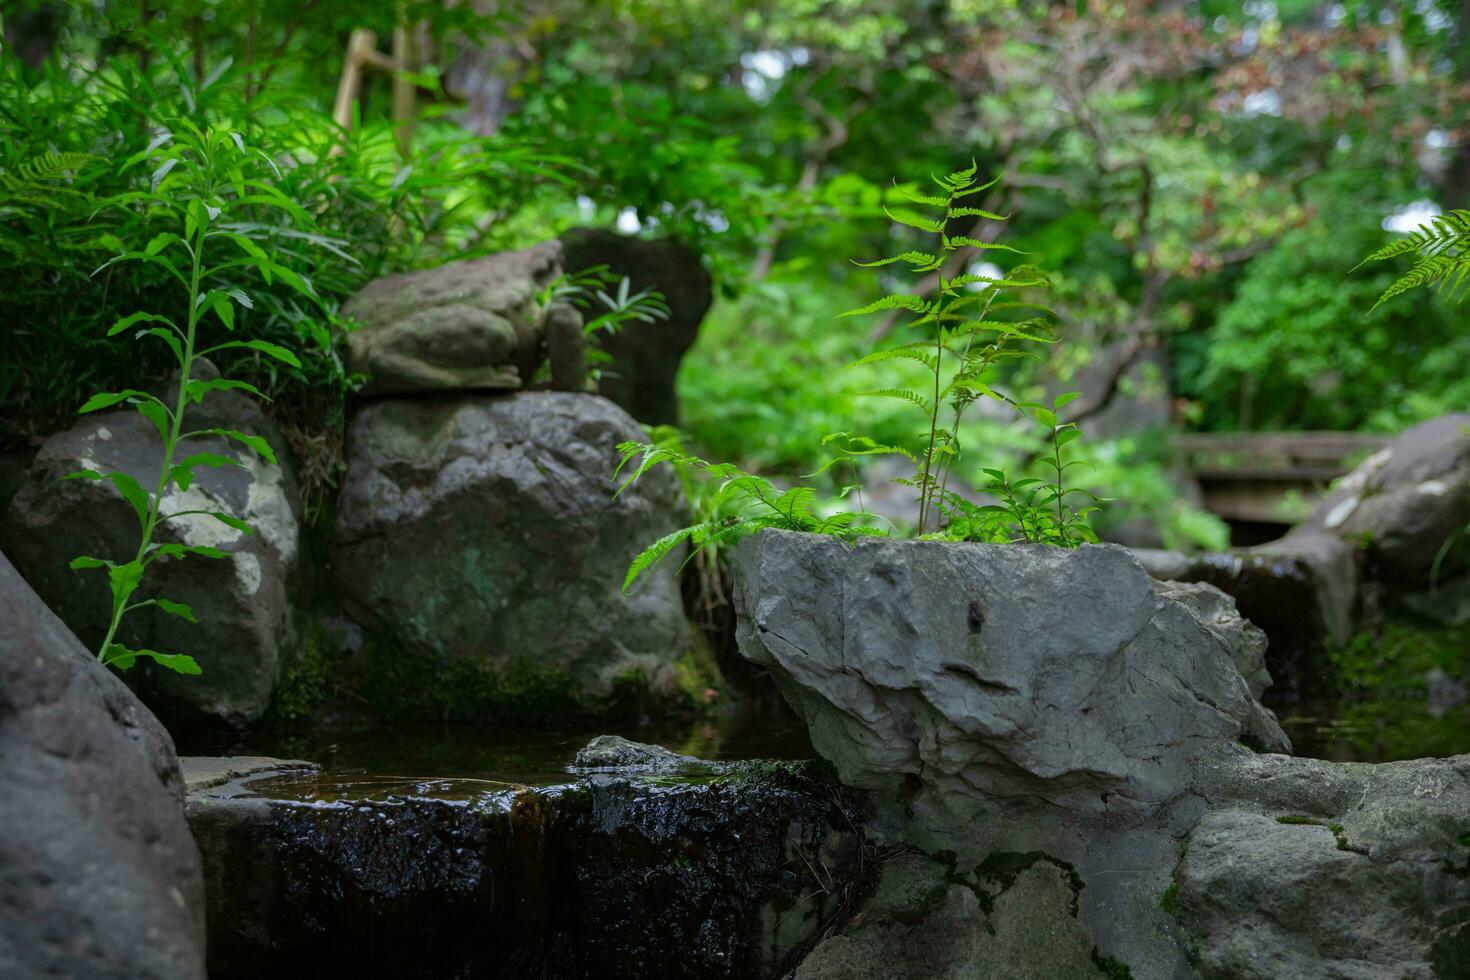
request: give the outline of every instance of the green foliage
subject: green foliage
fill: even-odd
[[[1004,216],[960,202],[995,187],[1000,177],[981,184],[975,166],[934,179],[942,197],[903,191],[912,207],[885,211],[893,221],[939,239],[931,251],[908,250],[891,257],[857,264],[870,268],[905,263],[913,273],[935,273],[937,294],[931,299],[912,293],[892,293],[842,315],[851,316],[896,310],[915,315],[911,324],[931,337],[874,352],[858,360],[858,365],[902,360],[924,367],[923,387],[887,387],[867,394],[903,401],[921,411],[927,420],[928,438],[916,451],[863,438],[839,440],[838,449],[847,459],[895,452],[913,463],[914,477],[899,481],[916,489],[919,505],[918,534],[942,513],[950,519],[946,539],[993,541],[1021,540],[1069,546],[1096,539],[1087,519],[1096,507],[1071,508],[1066,497],[1089,492],[1067,487],[1064,472],[1081,461],[1063,459],[1063,448],[1082,435],[1077,425],[1060,420],[1058,412],[1078,394],[1060,395],[1051,406],[1019,401],[994,386],[994,368],[1006,360],[1037,355],[1022,344],[1055,344],[1045,306],[1008,297],[1008,293],[1043,288],[1047,278],[1032,266],[1022,266],[1000,276],[947,272],[954,254],[961,249],[1017,251],[1009,246],[952,233],[948,223],[957,218],[979,217],[999,222]],[[998,496],[999,504],[976,506],[948,489],[950,475],[961,455],[960,427],[967,410],[985,396],[1011,407],[1047,430],[1049,480],[1028,477],[1011,481],[1001,469],[986,469],[986,490]],[[995,311],[1041,313],[1021,319],[1000,319]]]
[[[1420,305],[1388,304],[1366,320],[1364,314],[1395,279],[1385,266],[1352,277],[1343,274],[1379,237],[1378,219],[1350,211],[1287,233],[1273,250],[1252,260],[1233,286],[1233,293],[1206,330],[1174,341],[1175,389],[1202,405],[1201,427],[1218,430],[1371,429],[1392,431],[1470,404],[1470,377],[1462,368],[1470,354],[1470,333],[1457,328],[1453,308],[1440,296]],[[1334,209],[1343,189],[1335,183],[1322,186],[1314,200]]]
[[[154,541],[159,526],[182,516],[205,515],[246,534],[251,528],[231,514],[192,510],[162,514],[161,505],[173,486],[187,491],[198,468],[243,464],[218,452],[183,452],[205,446],[207,438],[236,442],[274,462],[274,452],[264,438],[228,429],[189,430],[185,424],[188,409],[214,391],[241,390],[264,397],[251,383],[227,378],[194,378],[198,358],[224,351],[244,348],[298,368],[301,364],[289,349],[263,340],[222,340],[205,347],[205,332],[234,332],[236,306],[250,308],[254,303],[243,285],[278,281],[300,293],[309,303],[318,300],[309,283],[274,261],[259,243],[268,238],[251,218],[261,210],[273,210],[306,221],[303,209],[256,176],[257,160],[238,133],[225,130],[203,131],[181,119],[174,132],[165,130],[149,148],[123,164],[150,169],[149,189],[98,202],[99,207],[155,211],[178,230],[162,232],[140,249],[126,249],[104,263],[98,272],[123,261],[158,266],[185,294],[186,319],[182,325],[161,314],[140,311],[121,318],[107,331],[109,336],[131,333],[134,343],[158,342],[172,356],[178,371],[171,402],[138,388],[97,394],[81,405],[82,414],[128,404],[156,428],[162,445],[162,463],[151,491],[126,472],[79,471],[69,477],[110,482],[135,511],[140,531],[136,553],[127,563],[85,556],[72,560],[72,569],[107,569],[112,600],[111,620],[97,655],[100,662],[127,670],[141,656],[180,673],[197,674],[201,668],[191,656],[130,648],[114,640],[127,613],[149,606],[196,623],[190,607],[159,597],[135,600],[147,569],[156,561],[200,557],[220,560],[227,554],[216,548]]]
[[[651,288],[631,293],[631,281],[626,277],[617,277],[603,264],[579,272],[561,274],[538,293],[537,301],[543,308],[557,302],[566,302],[578,308],[583,314],[583,332],[588,342],[587,357],[595,381],[614,359],[600,347],[603,336],[617,333],[623,324],[630,322],[653,324],[669,318],[670,310],[662,293]],[[549,363],[541,368],[549,375]]]
[[[1370,312],[1389,299],[1416,288],[1439,287],[1453,300],[1462,300],[1470,283],[1470,210],[1452,210],[1433,219],[1429,223],[1368,255],[1359,265],[1412,254],[1417,256],[1413,267],[1385,289],[1373,306]]]
[[[338,348],[348,325],[336,315],[341,302],[371,278],[504,247],[501,222],[508,201],[531,202],[542,189],[565,189],[575,165],[563,157],[506,137],[478,137],[430,111],[416,128],[411,160],[404,164],[388,120],[365,118],[345,135],[322,110],[331,90],[313,92],[288,85],[259,88],[263,64],[215,59],[202,79],[164,38],[146,31],[137,35],[131,57],[111,57],[95,71],[80,72],[52,62],[34,73],[0,50],[0,278],[0,337],[13,355],[0,360],[0,444],[13,445],[56,430],[95,387],[125,387],[168,372],[172,360],[164,348],[125,344],[106,330],[120,315],[142,307],[183,323],[186,297],[157,262],[102,265],[118,252],[138,251],[174,229],[159,209],[100,206],[150,191],[151,170],[132,162],[183,120],[203,131],[217,129],[239,132],[255,156],[252,179],[295,204],[298,214],[252,206],[235,230],[262,248],[281,272],[234,311],[236,335],[287,348],[299,363],[291,365],[244,346],[213,354],[221,369],[273,396],[275,417],[306,458],[302,481],[309,500],[319,499],[336,477],[345,401],[357,381],[347,375]],[[310,285],[310,298],[292,286],[293,281]]]
[[[860,523],[860,515],[845,510],[823,513],[814,488],[801,486],[782,490],[766,479],[744,472],[732,464],[712,463],[684,452],[676,439],[667,438],[661,443],[619,443],[620,461],[614,474],[615,479],[637,459],[616,492],[620,494],[655,466],[668,463],[677,471],[696,509],[696,521],[653,542],[632,560],[622,587],[626,592],[641,575],[675,552],[689,548],[691,555],[709,551],[710,557],[745,536],[767,528],[832,535],[849,540],[874,531]]]

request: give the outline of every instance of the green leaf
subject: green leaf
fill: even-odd
[[[111,482],[134,509],[139,521],[140,529],[146,527],[148,514],[151,504],[151,498],[135,478],[124,472],[104,472],[85,470],[68,473],[63,479],[80,479],[95,482],[106,481]]]
[[[202,402],[205,396],[212,391],[229,390],[242,390],[250,393],[265,401],[271,400],[255,386],[243,381],[223,378],[215,378],[207,380],[191,380],[187,387],[187,395],[189,399],[197,403]]]
[[[881,267],[901,262],[910,263],[914,272],[931,271],[940,267],[941,261],[940,257],[930,253],[915,251],[907,251],[895,256],[868,262],[853,260],[853,264],[865,268],[872,268]]]
[[[69,564],[70,569],[75,570],[92,569],[106,567],[111,567],[113,563],[99,559],[86,556],[80,556],[73,559]]]
[[[112,407],[131,398],[153,398],[146,392],[134,389],[128,389],[120,392],[100,393],[92,396],[77,410],[80,415]]]
[[[927,413],[931,412],[930,402],[916,392],[905,389],[888,388],[859,392],[859,396],[883,397],[892,398],[906,401],[919,407]]]
[[[160,598],[152,600],[160,609],[169,614],[197,624],[199,620],[189,605]]]
[[[235,341],[219,344],[204,352],[206,354],[225,349],[249,349],[261,352],[293,367],[300,368],[301,362],[294,352],[284,346],[263,340],[251,340],[247,341]]]
[[[133,403],[136,411],[146,419],[153,424],[162,441],[167,442],[172,422],[172,413],[167,407],[156,401],[147,400]]]
[[[124,331],[135,324],[142,322],[160,322],[168,325],[177,328],[169,318],[160,315],[144,312],[137,312],[119,319],[107,330],[107,336],[114,336]]]
[[[115,608],[120,608],[126,605],[128,599],[137,588],[140,583],[143,572],[143,565],[135,560],[127,563],[114,565],[109,568],[109,581],[114,600]]]
[[[165,328],[155,327],[143,332],[140,336],[146,335],[156,337],[169,347],[174,355],[176,363],[182,367],[184,359],[184,353],[178,337],[171,331]]]
[[[702,523],[680,529],[660,537],[636,556],[628,568],[621,590],[626,593],[641,575],[659,563],[677,546],[690,538],[697,532],[709,527],[709,523]]]
[[[915,213],[905,210],[894,211],[884,206],[884,212],[890,219],[896,223],[930,233],[941,233],[944,227],[944,222],[940,220],[929,219]]]

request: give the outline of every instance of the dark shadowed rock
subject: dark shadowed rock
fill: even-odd
[[[860,822],[837,788],[800,766],[730,764],[726,773],[685,780],[664,775],[652,780],[601,775],[558,786],[526,788],[480,780],[368,778],[311,773],[258,774],[190,794],[189,821],[200,842],[209,884],[211,977],[303,976],[303,971],[439,978],[508,978],[768,977],[785,973],[865,884]]]
[[[600,335],[600,345],[614,360],[599,380],[599,392],[624,408],[639,421],[648,424],[678,424],[678,403],[674,384],[681,359],[697,338],[699,327],[712,302],[712,281],[697,252],[676,241],[632,238],[605,230],[585,228],[568,231],[562,238],[564,268],[575,273],[597,265],[606,265],[614,275],[628,278],[633,292],[650,289],[663,293],[671,310],[669,318],[652,323],[630,322],[623,324],[617,333]]]
[[[4,556],[0,554],[0,769],[5,785],[0,794],[0,977],[195,978],[204,976],[204,905],[199,855],[184,820],[178,763],[170,736],[117,678],[100,666],[28,586]]]
[[[140,597],[158,596],[191,606],[200,621],[196,624],[146,608],[128,615],[119,638],[132,646],[193,655],[204,671],[196,677],[140,666],[140,691],[159,712],[239,725],[263,715],[282,670],[296,652],[295,593],[301,559],[299,496],[281,433],[249,397],[218,391],[188,411],[189,426],[234,428],[264,438],[274,446],[279,463],[274,465],[238,443],[215,437],[185,440],[175,458],[206,452],[234,458],[242,465],[196,469],[194,482],[186,492],[172,486],[161,507],[164,515],[187,511],[222,511],[248,522],[255,532],[247,535],[202,513],[163,521],[154,540],[216,547],[228,553],[225,559],[160,559],[149,568]],[[101,644],[112,606],[104,572],[72,571],[67,564],[81,554],[125,563],[137,553],[139,530],[135,512],[110,483],[62,478],[78,470],[127,471],[145,487],[156,487],[163,449],[153,425],[130,409],[85,416],[73,427],[48,439],[34,460],[25,484],[12,501],[4,530],[6,551],[43,599],[89,647]]]
[[[558,302],[542,306],[537,294],[561,273],[559,244],[552,240],[529,249],[448,263],[431,269],[389,276],[372,281],[344,304],[343,314],[356,320],[359,328],[348,335],[348,370],[367,375],[366,395],[388,395],[461,390],[513,390],[529,386],[549,354],[555,383],[564,390],[580,390],[585,383],[585,366],[580,365],[582,345],[581,320],[574,308]]]
[[[619,590],[629,563],[646,545],[678,527],[683,500],[673,473],[655,471],[618,497],[612,477],[619,442],[642,438],[641,430],[620,408],[595,395],[528,391],[509,396],[375,402],[358,413],[350,427],[346,476],[331,552],[334,577],[352,612],[410,649],[437,658],[467,658],[497,672],[526,660],[542,671],[564,673],[572,694],[594,700],[608,694],[616,680],[636,675],[658,688],[675,684],[671,662],[687,648],[688,632],[675,577],[675,561],[644,577],[626,594]]]

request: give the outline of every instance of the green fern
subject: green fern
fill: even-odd
[[[623,442],[617,447],[621,458],[614,474],[615,480],[632,466],[615,493],[619,495],[657,465],[672,465],[684,485],[698,518],[694,523],[662,537],[640,552],[629,566],[622,588],[626,591],[643,575],[687,542],[690,548],[686,563],[702,552],[716,552],[745,536],[769,528],[836,536],[847,539],[880,532],[859,522],[867,516],[846,511],[824,513],[814,489],[804,486],[782,490],[767,480],[728,464],[713,463],[685,452],[676,434],[666,431],[661,441],[653,443]]]
[[[82,192],[67,182],[93,158],[84,153],[52,151],[23,162],[11,170],[0,171],[0,215],[17,212],[24,208],[50,208],[61,197],[82,197]]]
[[[1020,300],[998,301],[1009,291],[1045,288],[1047,276],[1035,267],[1023,265],[1000,277],[966,273],[946,277],[944,269],[960,249],[997,250],[1021,254],[1015,247],[950,233],[950,223],[958,219],[1007,220],[1003,215],[957,202],[996,185],[1000,177],[981,184],[974,165],[946,176],[933,178],[943,196],[900,191],[915,208],[938,212],[931,218],[912,209],[885,210],[891,220],[937,238],[935,250],[914,249],[873,261],[855,262],[861,267],[880,267],[906,261],[914,273],[938,272],[937,292],[932,300],[913,293],[894,293],[840,315],[844,317],[891,311],[911,312],[910,328],[925,328],[928,338],[867,355],[856,364],[909,359],[925,368],[924,390],[889,386],[864,394],[902,400],[924,413],[928,435],[921,451],[903,453],[916,465],[914,479],[904,482],[918,490],[920,536],[947,499],[948,474],[961,453],[957,434],[968,407],[983,396],[1019,406],[985,380],[997,362],[1029,354],[1019,344],[1053,344],[1050,320],[1036,315],[1017,321],[992,319],[992,310],[1002,307],[1050,312]],[[871,445],[839,440],[836,448],[848,455],[873,455]],[[947,407],[951,413],[951,423],[941,427],[940,417]]]
[[[1418,254],[1413,267],[1388,287],[1370,309],[1370,313],[1388,300],[1420,287],[1438,287],[1457,302],[1462,301],[1470,285],[1470,211],[1457,209],[1438,216],[1429,223],[1370,254],[1356,268],[1371,262],[1386,260],[1409,254]]]

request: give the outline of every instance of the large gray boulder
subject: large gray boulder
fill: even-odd
[[[561,274],[560,245],[553,240],[528,249],[448,263],[434,268],[384,277],[368,283],[343,306],[343,314],[355,320],[358,327],[348,335],[348,370],[365,375],[364,395],[394,395],[457,390],[513,390],[527,387],[535,380],[539,367],[550,358],[554,386],[564,390],[580,390],[585,382],[582,325],[576,310],[566,303],[541,301],[541,292]]]
[[[771,670],[785,698],[808,722],[814,746],[848,783],[871,791],[880,838],[924,851],[885,871],[877,892],[842,929],[811,952],[797,977],[998,976],[1029,978],[1100,975],[1150,978],[1462,976],[1470,946],[1470,757],[1368,767],[1291,760],[1285,738],[1251,690],[1262,682],[1259,636],[1215,589],[1151,581],[1128,551],[1114,546],[1059,549],[904,541],[843,542],[819,536],[766,532],[741,544],[734,559],[741,653]]]
[[[117,678],[99,664],[30,588],[6,558],[0,554],[0,773],[5,783],[0,795],[0,977],[146,978],[152,980],[204,977],[204,898],[199,855],[183,817],[180,769],[170,736]]]
[[[164,514],[203,510],[228,513],[247,522],[255,531],[247,535],[203,514],[163,521],[155,533],[155,541],[212,546],[229,553],[226,559],[189,558],[154,562],[144,580],[143,593],[190,605],[200,621],[196,624],[146,608],[128,615],[119,638],[131,646],[194,655],[204,673],[192,677],[139,665],[139,689],[151,707],[170,715],[240,726],[264,714],[282,669],[296,653],[295,593],[301,560],[300,501],[284,438],[251,398],[218,391],[188,410],[190,428],[226,427],[262,437],[274,446],[278,462],[273,464],[235,442],[216,437],[185,440],[175,457],[214,452],[236,460],[241,465],[198,469],[187,492],[172,486],[161,507]],[[110,616],[110,594],[103,572],[70,570],[69,561],[81,555],[126,562],[136,554],[139,530],[135,513],[111,483],[63,479],[79,470],[127,472],[148,489],[157,484],[163,449],[154,426],[129,408],[85,416],[71,428],[48,438],[31,465],[24,485],[12,500],[4,530],[4,548],[42,598],[90,648],[102,642]]]
[[[1470,977],[1470,756],[1379,764],[1335,764],[1273,755],[1224,759],[1207,767],[1203,788],[1213,808],[1192,831],[1176,873],[1178,916],[1188,935],[1200,974],[1213,980],[1433,978]]]
[[[669,308],[669,317],[649,323],[629,321],[612,334],[601,333],[597,341],[613,362],[598,378],[598,391],[645,424],[678,424],[679,416],[675,379],[683,357],[696,340],[701,322],[713,301],[712,280],[697,251],[677,241],[640,239],[601,229],[582,228],[569,230],[562,236],[563,264],[571,273],[602,265],[614,275],[627,278],[632,291],[655,290],[663,294]]]
[[[1290,748],[1274,717],[1254,699],[1226,644],[1183,604],[1155,593],[1145,572],[1121,546],[1089,546],[1073,551],[1042,546],[872,540],[850,546],[834,538],[769,531],[740,544],[735,565],[740,652],[772,672],[783,695],[808,722],[816,750],[834,764],[844,781],[901,804],[909,822],[957,849],[985,851],[1010,819],[1056,823],[1061,834],[1084,826],[1135,827],[1162,816],[1189,791],[1199,758],[1237,740],[1271,752]]]
[[[351,613],[412,650],[438,658],[469,658],[496,672],[525,660],[543,671],[567,674],[577,696],[592,702],[608,694],[615,681],[633,674],[659,690],[675,683],[671,662],[685,651],[689,635],[672,562],[642,578],[627,594],[620,590],[628,565],[644,546],[679,527],[685,504],[673,473],[653,471],[619,497],[612,476],[619,442],[644,438],[636,423],[613,404],[595,395],[526,391],[511,396],[377,401],[358,412],[349,431],[347,472],[331,549],[333,575]]]
[[[1373,578],[1395,590],[1418,591],[1427,586],[1433,563],[1443,544],[1470,525],[1470,412],[1442,416],[1408,429],[1340,480],[1317,505],[1303,527],[1330,534],[1366,550]],[[1466,549],[1452,553],[1452,566]]]

